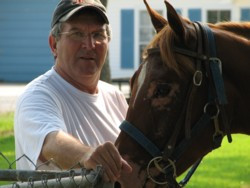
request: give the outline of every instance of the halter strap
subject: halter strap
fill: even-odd
[[[156,145],[149,140],[143,133],[130,123],[127,121],[125,120],[121,123],[120,128],[121,130],[125,132],[129,135],[147,151],[151,156],[156,157],[163,155]]]
[[[222,75],[222,67],[220,59],[216,58],[216,48],[214,36],[212,30],[206,25],[200,24],[202,23],[197,22],[200,27],[202,27],[203,35],[205,35],[208,42],[205,44],[209,45],[207,50],[210,57],[209,59],[209,63],[215,89],[217,102],[219,106],[221,112],[221,116],[225,130],[226,136],[227,134],[228,142],[231,143],[232,141],[232,137],[230,131],[230,127],[227,119],[224,105],[228,103],[227,100],[225,93],[224,83]]]
[[[207,49],[209,56],[209,63],[214,84],[217,97],[219,104],[227,104],[227,99],[225,93],[224,84],[222,74],[221,62],[220,59],[216,58],[216,46],[214,36],[210,28],[206,25],[199,24],[199,25],[204,28],[202,30],[207,39],[208,49]]]

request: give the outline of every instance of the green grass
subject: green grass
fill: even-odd
[[[14,141],[13,128],[13,124],[14,114],[12,113],[7,113],[3,114],[0,114],[0,153],[1,151],[2,155],[0,155],[0,169],[4,169],[5,170],[10,168],[10,164],[15,161],[15,150]],[[11,182],[2,181],[2,183],[0,180],[0,185],[5,185],[11,183]],[[11,167],[11,169],[15,169],[15,162]]]
[[[189,182],[186,187],[189,188],[198,188],[202,187],[209,188],[250,188],[250,154],[249,156],[250,150],[250,137],[245,135],[233,135],[233,142],[229,144],[226,138],[223,140],[222,145],[219,149],[213,151],[206,156],[205,157],[200,165]],[[177,179],[180,180],[185,176],[183,175]]]
[[[12,113],[8,113],[4,114],[0,114],[0,151],[9,161],[11,164],[15,159],[15,152],[14,141],[13,128],[13,124],[14,114]],[[2,157],[4,156],[0,156],[0,169],[5,169],[9,167],[9,165],[7,161]],[[15,166],[14,167],[15,169]]]
[[[3,113],[5,114],[0,114],[0,136],[4,136],[6,133],[7,132],[13,132],[14,115],[13,113]]]
[[[250,188],[250,137],[245,135],[233,135],[233,141],[230,145],[225,138],[220,149],[215,150],[206,156],[189,182],[186,187],[189,188]],[[0,114],[0,150],[9,161],[11,164],[15,159],[14,137],[13,132],[13,113],[9,113],[7,114]],[[0,156],[0,169],[8,169],[9,165],[7,161]],[[178,178],[179,182],[183,176],[182,176]],[[0,182],[0,185],[2,185],[6,182]]]

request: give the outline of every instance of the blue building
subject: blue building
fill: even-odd
[[[59,0],[0,0],[0,82],[28,82],[50,69],[54,62],[48,43],[48,37],[50,29],[50,22],[54,8]],[[138,67],[141,61],[141,53],[146,44],[150,41],[154,33],[153,29],[142,0],[108,0],[108,12],[113,32],[109,53],[111,72],[112,78],[117,78],[130,77]],[[224,20],[233,21],[250,21],[250,0],[172,0],[171,2],[180,14],[193,20],[205,22],[215,22]],[[166,12],[163,0],[148,0],[149,4],[163,15],[166,15]]]
[[[53,60],[48,43],[48,39],[50,27],[50,21],[53,10],[58,1],[59,0],[1,0],[0,3],[0,82],[27,82],[48,70],[53,64]]]

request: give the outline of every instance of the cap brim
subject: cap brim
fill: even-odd
[[[77,12],[84,9],[92,9],[98,12],[103,18],[105,22],[105,23],[109,24],[109,21],[107,15],[98,7],[91,5],[83,5],[85,6],[80,6],[72,10],[65,15],[60,19],[60,22],[64,22],[68,20],[71,17]]]

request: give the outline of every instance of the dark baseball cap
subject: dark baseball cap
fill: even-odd
[[[58,4],[54,11],[54,12],[51,24],[51,28],[53,28],[55,24],[59,22],[60,21],[66,21],[73,15],[77,12],[84,9],[92,9],[94,10],[102,16],[103,20],[104,18],[105,23],[109,24],[109,22],[108,18],[106,14],[106,9],[102,3],[101,4],[100,0],[61,0]]]

